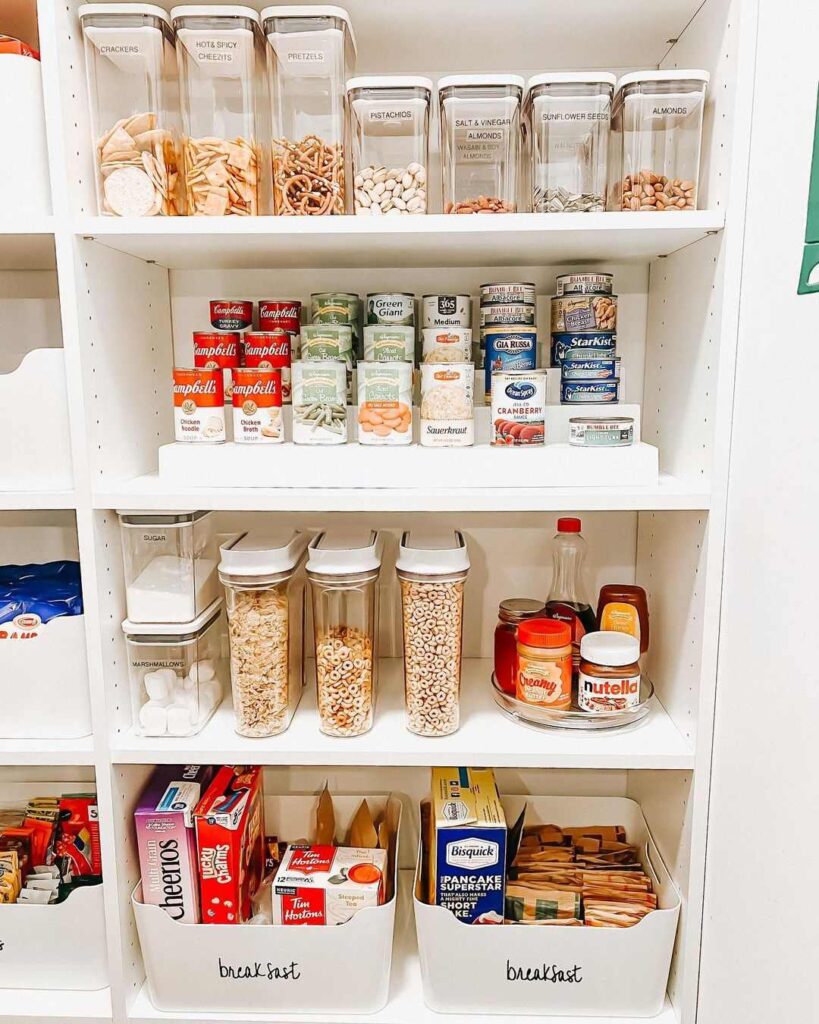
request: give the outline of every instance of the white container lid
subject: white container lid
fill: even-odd
[[[701,81],[706,85],[710,80],[710,72],[701,69],[675,70],[664,71],[655,70],[632,72],[621,77],[617,83],[617,89],[619,90],[628,85],[643,82],[669,82],[687,80]]]
[[[78,15],[80,19],[87,16],[102,15],[140,15],[156,17],[171,26],[170,18],[166,10],[156,5],[143,3],[87,3],[79,6]]]
[[[218,569],[220,574],[234,577],[275,575],[288,572],[295,568],[307,547],[312,535],[303,531],[286,528],[272,531],[249,531],[233,542],[228,542],[220,547],[221,559]]]
[[[252,8],[234,5],[203,5],[185,5],[173,7],[170,12],[171,21],[175,21],[177,18],[192,17],[224,17],[245,18],[253,20],[256,24],[260,24],[259,14]]]
[[[381,566],[383,543],[381,535],[378,531],[361,528],[345,530],[333,530],[322,532],[311,541],[308,550],[307,571],[327,575],[342,575],[375,570]]]
[[[396,570],[421,575],[446,575],[468,571],[470,565],[469,555],[462,533],[457,530],[427,531],[419,530],[403,532],[396,566]]]
[[[523,90],[526,82],[522,76],[507,74],[456,74],[443,77],[438,82],[438,89],[442,90],[451,87],[492,86],[499,86],[516,87]]]
[[[431,79],[421,76],[397,75],[386,75],[384,76],[367,76],[350,78],[346,83],[346,88],[348,92],[354,89],[387,89],[412,88],[425,89],[432,93],[434,87]]]
[[[344,8],[333,5],[287,5],[285,6],[272,6],[265,8],[261,11],[261,20],[263,24],[267,18],[276,17],[318,18],[327,17],[333,17],[344,21],[348,29],[354,56],[357,50],[355,36],[350,15]]]
[[[123,633],[138,636],[186,637],[198,633],[211,624],[220,612],[222,604],[222,598],[218,597],[202,612],[189,622],[181,623],[153,623],[135,622],[126,618],[122,623]]]
[[[187,510],[170,513],[156,512],[141,510],[117,509],[117,514],[120,518],[122,526],[130,527],[134,526],[145,527],[154,526],[168,528],[190,526],[203,520],[213,514],[213,510]]]
[[[640,644],[638,640],[629,634],[613,631],[599,631],[587,633],[581,638],[580,653],[582,658],[595,664],[606,666],[618,666],[629,665],[639,660],[640,652]]]
[[[527,85],[528,90],[540,85],[559,84],[603,84],[615,86],[617,82],[617,76],[611,73],[590,71],[588,72],[555,72],[538,74],[529,78]]]

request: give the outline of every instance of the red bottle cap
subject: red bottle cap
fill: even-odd
[[[537,618],[527,620],[519,624],[517,632],[519,643],[528,646],[547,648],[558,648],[571,644],[572,634],[571,624],[551,619]]]
[[[557,530],[561,533],[580,533],[581,529],[581,521],[579,518],[571,517],[563,517],[558,519],[557,524]]]

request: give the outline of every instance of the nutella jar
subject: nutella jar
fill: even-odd
[[[638,661],[640,654],[640,642],[636,637],[623,633],[611,631],[600,631],[587,633],[581,638],[577,702],[580,710],[590,712],[622,711],[639,706],[641,674]]]

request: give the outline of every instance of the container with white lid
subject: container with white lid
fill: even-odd
[[[351,125],[354,187],[354,211],[357,215],[406,214],[423,214],[427,212],[429,116],[433,85],[430,79],[416,76],[372,76],[353,78],[346,83]]]
[[[706,89],[711,76],[704,70],[636,71],[619,79],[612,111],[612,127],[610,165],[609,209],[636,212],[675,212],[697,209],[700,156]]]
[[[533,212],[601,212],[606,209],[607,163],[611,109],[616,76],[600,72],[538,74],[529,79],[525,106],[528,144],[531,208]]]
[[[177,64],[174,35],[165,9],[148,3],[96,3],[80,5],[78,12],[84,37],[86,71],[99,213],[113,217],[172,216],[182,213],[182,182],[179,172],[181,157]]]
[[[177,40],[184,142],[187,214],[197,216],[258,215],[260,210],[261,149],[257,107],[263,95],[264,45],[257,12],[249,7],[230,5],[184,5],[172,8],[171,17]]]
[[[222,546],[219,577],[225,589],[230,647],[230,662],[236,732],[242,736],[267,738],[287,730],[302,695],[304,675],[305,582],[301,566],[310,537],[307,532],[283,528],[276,531],[251,531]]]
[[[221,598],[217,598],[189,623],[181,624],[135,622],[127,618],[122,624],[128,655],[134,729],[141,735],[182,737],[196,734],[204,727],[220,704],[226,689],[227,667],[223,651],[224,623]]]
[[[629,634],[612,631],[598,631],[585,634],[581,639],[577,702],[579,710],[590,712],[615,712],[637,707],[640,703],[641,674],[639,665],[640,649],[639,639]]]
[[[263,30],[269,44],[268,76],[272,121],[273,212],[278,215],[333,215],[347,212],[348,147],[346,133],[345,84],[355,65],[355,42],[349,15],[342,7],[324,5],[266,7],[261,14]]]
[[[403,533],[396,568],[401,587],[404,652],[404,668],[407,726],[410,731],[423,736],[443,736],[455,732],[459,725],[459,701],[461,676],[464,587],[470,564],[467,547],[461,531],[408,531]]]
[[[202,613],[219,595],[217,568],[217,547],[211,511],[188,511],[168,514],[119,510],[128,618],[133,622],[152,623],[189,623]]]
[[[451,75],[438,80],[439,93],[444,212],[458,214],[514,212],[517,208],[520,140],[520,119],[524,81],[519,75]]]
[[[354,736],[367,732],[373,724],[377,667],[377,618],[378,596],[377,581],[381,565],[383,542],[378,531],[359,529],[322,532],[312,540],[308,548],[307,574],[311,584],[315,649],[318,705],[322,732],[336,736]]]

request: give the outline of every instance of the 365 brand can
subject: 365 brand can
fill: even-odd
[[[281,370],[277,368],[239,368],[233,370],[233,392],[232,397],[234,440],[238,443],[281,443],[284,439],[284,433],[282,413],[282,387]]]
[[[300,301],[293,299],[269,299],[259,301],[259,332],[270,332],[280,329],[287,331],[292,335],[296,335],[300,333],[301,305]]]
[[[484,329],[485,347],[485,392],[488,397],[491,393],[493,374],[500,371],[521,370],[533,370],[536,365],[537,343],[537,333],[535,328],[527,327],[500,327]]]
[[[415,302],[414,295],[410,293],[368,293],[367,298],[367,324],[374,324],[415,326]]]
[[[173,393],[175,432],[175,440],[183,442],[219,443],[226,441],[224,402],[224,388],[223,371],[219,369],[196,368],[173,368]]]
[[[546,371],[542,370],[497,371],[492,377],[491,404],[491,429],[490,444],[497,446],[522,446],[543,445],[545,441]]]
[[[223,372],[223,381],[225,397],[229,400],[232,388],[231,370],[241,364],[241,349],[240,334],[236,332],[219,333],[215,332],[193,332],[194,360],[194,367],[208,369],[220,368]]]
[[[253,302],[249,300],[210,300],[210,319],[211,325],[215,330],[232,332],[246,330],[252,327],[253,317]]]
[[[286,329],[280,328],[274,331],[262,332],[247,332],[244,336],[243,352],[245,368],[276,369],[280,370],[282,402],[290,403],[291,388],[292,335]]]
[[[471,299],[469,295],[463,294],[455,295],[424,295],[422,299],[422,328],[447,326],[471,328]]]

